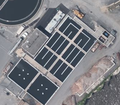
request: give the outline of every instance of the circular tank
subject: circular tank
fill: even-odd
[[[9,25],[13,25],[20,24],[27,21],[33,17],[37,12],[40,8],[41,6],[41,1],[43,0],[3,0],[3,3],[1,0],[0,5],[0,23],[6,24]]]

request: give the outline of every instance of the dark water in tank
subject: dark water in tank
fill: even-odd
[[[9,23],[19,23],[27,20],[31,18],[36,12],[39,8],[41,3],[41,0],[9,0],[6,4],[2,9],[1,11],[0,9],[0,19],[2,23],[3,21],[3,23],[7,21],[8,19]]]

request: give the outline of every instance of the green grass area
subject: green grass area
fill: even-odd
[[[91,94],[86,94],[84,98],[82,98],[84,99],[77,103],[79,104],[76,105],[84,105],[86,101]]]

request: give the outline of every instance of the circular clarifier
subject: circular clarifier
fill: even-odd
[[[34,16],[39,9],[41,4],[41,1],[43,0],[4,0],[0,5],[0,23],[11,25],[19,24],[24,22],[27,21]]]

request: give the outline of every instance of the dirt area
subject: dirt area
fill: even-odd
[[[108,5],[101,7],[101,11],[103,12],[113,19],[120,25],[120,0],[115,1],[117,2],[112,3],[109,5]]]
[[[73,85],[71,89],[73,95],[68,97],[63,103],[63,105],[75,105],[77,97],[76,94],[79,94],[81,97],[84,93],[88,93],[92,91],[97,85],[101,83],[101,82],[104,78],[104,74],[108,71],[114,66],[114,61],[113,63],[114,59],[110,56],[106,56],[102,58],[98,61],[98,62],[94,64],[90,70],[79,78]],[[91,103],[90,105],[92,105]],[[95,105],[97,105],[96,103]]]
[[[62,105],[75,105],[75,98],[74,100],[75,97],[73,96],[69,96],[63,103]]]
[[[119,83],[120,77],[120,73],[118,73],[118,74],[111,77],[110,80],[105,83],[103,89],[100,91],[96,93],[92,94],[92,97],[86,101],[85,105],[120,105],[120,99],[119,101],[120,97],[120,81]]]
[[[109,56],[106,56],[104,57],[97,62],[89,71],[80,77],[80,79],[75,82],[71,89],[72,89],[72,93],[75,94],[76,94],[76,93],[80,95],[80,96],[85,93],[88,93],[92,90],[104,79],[104,75],[110,68],[114,66],[113,60],[114,59]]]
[[[35,99],[28,94],[26,94],[24,98],[24,100],[27,104],[28,102],[28,105],[43,105],[38,102],[39,101],[33,100]],[[22,105],[22,104],[21,103],[21,105]]]

